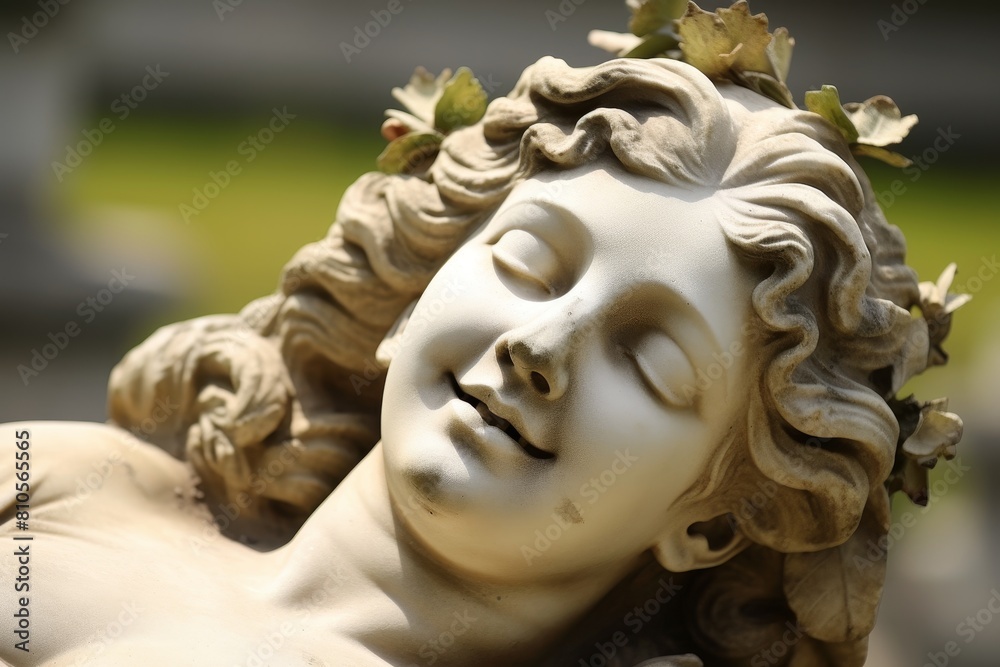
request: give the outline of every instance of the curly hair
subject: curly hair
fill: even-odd
[[[171,325],[129,354],[113,372],[110,385],[112,420],[135,432],[158,397],[180,397],[181,405],[166,421],[138,434],[192,460],[203,479],[216,481],[230,502],[252,487],[252,480],[275,470],[246,503],[258,512],[307,516],[377,441],[382,379],[375,350],[407,305],[418,298],[441,264],[488,218],[517,183],[540,172],[567,169],[610,155],[633,173],[677,186],[707,190],[727,206],[718,221],[736,254],[767,276],[752,292],[761,391],[751,393],[746,417],[712,461],[709,474],[681,500],[708,502],[717,514],[735,514],[738,501],[770,483],[775,497],[732,526],[745,539],[779,553],[812,552],[841,544],[855,532],[872,492],[884,483],[893,465],[900,428],[887,400],[894,391],[882,378],[900,374],[916,325],[909,311],[920,299],[915,273],[905,265],[903,234],[886,222],[867,179],[839,132],[817,114],[783,108],[746,89],[709,80],[694,68],[670,59],[619,59],[579,70],[550,57],[527,68],[510,94],[491,103],[482,121],[447,135],[436,158],[421,172],[408,175],[366,174],[347,190],[327,237],[302,248],[284,268],[278,293],[249,305],[239,316]],[[293,451],[294,463],[274,467],[279,448]]]

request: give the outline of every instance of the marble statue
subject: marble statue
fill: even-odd
[[[409,111],[390,113],[382,173],[365,174],[346,193],[327,237],[302,248],[285,267],[278,291],[234,315],[206,317],[165,327],[123,359],[109,381],[110,424],[18,423],[0,429],[5,551],[0,570],[8,583],[30,569],[21,592],[3,596],[1,659],[12,665],[647,665],[863,665],[886,563],[866,547],[887,532],[890,491],[926,501],[926,469],[954,454],[962,423],[943,403],[896,396],[908,378],[946,359],[940,345],[963,298],[947,293],[954,266],[936,284],[920,283],[905,262],[903,234],[887,222],[855,155],[896,159],[866,122],[912,123],[883,101],[841,107],[835,90],[816,91],[801,111],[786,99],[788,33],[765,33],[769,66],[754,65],[752,39],[730,27],[762,23],[741,3],[712,15],[691,5],[675,32],[640,26],[631,36],[596,33],[594,40],[619,52],[649,47],[652,53],[577,69],[549,56],[526,69],[511,93],[480,109],[481,95],[467,69],[435,79],[422,72],[396,94]],[[716,60],[699,58],[697,26],[709,31]]]

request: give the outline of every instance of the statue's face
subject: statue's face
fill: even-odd
[[[630,174],[608,163],[537,177],[520,184],[486,225],[446,262],[416,305],[388,371],[382,414],[382,433],[389,489],[402,519],[426,546],[455,565],[498,578],[529,579],[630,560],[656,543],[677,518],[673,502],[701,476],[754,389],[750,370],[753,353],[742,344],[750,321],[750,296],[758,280],[736,260],[717,222],[721,204],[710,192],[696,193]]]

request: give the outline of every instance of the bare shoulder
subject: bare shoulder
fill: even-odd
[[[71,498],[79,495],[136,494],[151,500],[170,497],[179,485],[188,485],[191,474],[187,467],[161,450],[136,438],[124,430],[109,425],[83,422],[19,422],[0,425],[0,521],[6,521],[19,493],[29,493],[33,505]]]

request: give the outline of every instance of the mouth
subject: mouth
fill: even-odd
[[[525,453],[534,458],[543,460],[553,458],[554,454],[536,447],[521,434],[511,423],[495,414],[490,410],[486,403],[469,394],[462,389],[453,375],[449,374],[449,380],[456,395],[459,399],[473,407],[483,419],[485,423],[502,431],[517,444]]]

